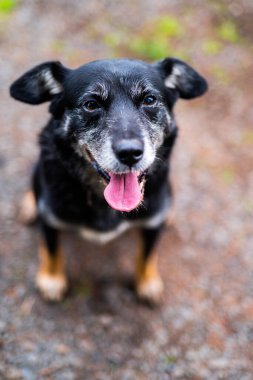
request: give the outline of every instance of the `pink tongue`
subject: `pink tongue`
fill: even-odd
[[[104,196],[108,204],[113,208],[119,211],[126,211],[128,212],[136,208],[142,200],[142,196],[140,188],[138,181],[138,174],[136,173],[118,174],[114,174],[110,173],[110,181],[106,188],[104,192]]]

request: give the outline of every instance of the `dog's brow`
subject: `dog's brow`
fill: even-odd
[[[130,93],[133,98],[138,98],[144,94],[147,93],[152,93],[157,92],[149,82],[145,80],[138,80],[134,82],[132,86],[131,85]]]
[[[104,100],[106,100],[108,98],[109,92],[107,87],[105,83],[101,82],[96,82],[89,86],[86,92],[89,93],[97,95],[103,99]]]

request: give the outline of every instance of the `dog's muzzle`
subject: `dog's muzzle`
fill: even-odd
[[[121,173],[106,172],[97,162],[86,147],[86,153],[93,167],[98,173],[106,182],[106,187],[104,191],[104,196],[107,202],[113,209],[124,212],[129,212],[135,209],[139,206],[143,199],[144,186],[144,182],[147,171],[142,172],[129,170],[129,172]],[[128,160],[130,156],[132,161],[134,155],[140,157],[138,160],[142,158],[141,148],[131,148],[131,153],[129,147],[129,146],[123,144],[121,146],[121,153],[125,158],[128,154]],[[124,155],[122,152],[124,150]]]

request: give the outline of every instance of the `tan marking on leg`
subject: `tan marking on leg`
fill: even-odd
[[[143,249],[139,254],[137,258],[136,273],[136,288],[137,294],[140,298],[152,303],[156,303],[160,301],[164,287],[157,267],[158,257],[157,252],[152,252],[147,260],[144,260]]]
[[[67,289],[67,280],[64,271],[64,265],[62,255],[62,253],[58,250],[54,257],[51,257],[44,243],[39,244],[39,251],[40,263],[39,270],[36,277],[36,284],[38,288],[44,299],[51,301],[60,301],[63,297]]]
[[[33,223],[36,219],[37,215],[37,211],[35,198],[34,194],[32,190],[28,190],[24,195],[20,205],[18,215],[18,219],[21,223],[25,224],[29,224]]]

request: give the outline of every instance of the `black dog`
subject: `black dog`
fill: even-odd
[[[35,67],[12,84],[10,91],[12,96],[20,101],[36,105],[46,101],[51,101],[49,109],[52,116],[49,122],[40,135],[41,154],[33,176],[33,190],[43,237],[39,250],[41,262],[37,277],[37,286],[47,300],[60,300],[67,288],[67,283],[60,250],[58,244],[58,230],[69,227],[79,231],[84,237],[103,242],[107,242],[130,227],[137,226],[142,230],[143,246],[138,260],[136,274],[136,293],[142,298],[154,301],[160,297],[163,285],[157,269],[157,256],[154,250],[154,246],[164,223],[171,200],[171,188],[168,180],[170,155],[177,135],[177,129],[172,111],[174,104],[178,98],[189,99],[203,95],[207,89],[207,83],[197,72],[184,62],[173,58],[169,58],[153,64],[135,60],[107,60],[91,62],[75,70],[67,69],[58,62],[48,62]],[[33,198],[31,191],[26,197],[32,207]]]

